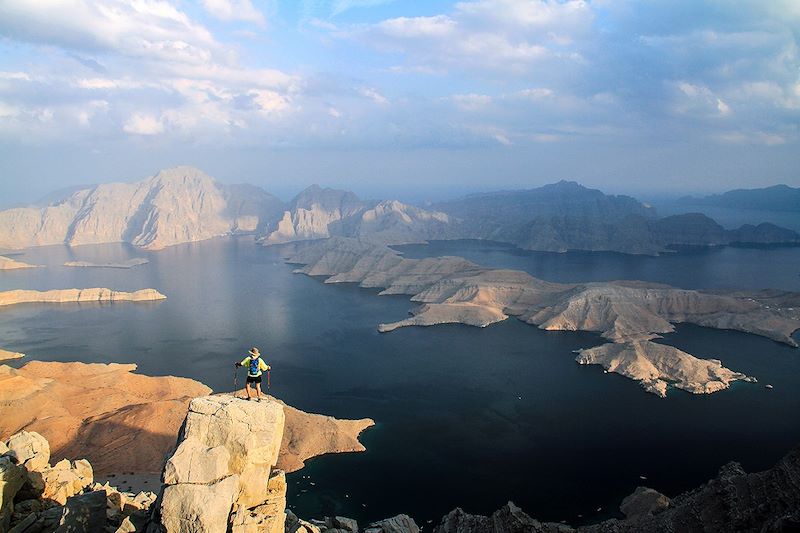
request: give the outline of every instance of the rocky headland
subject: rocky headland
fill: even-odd
[[[132,269],[131,268],[149,263],[149,260],[144,258],[135,258],[124,261],[118,262],[97,263],[84,261],[73,261],[65,262],[63,266],[68,267],[100,268]]]
[[[87,288],[85,289],[58,289],[45,291],[31,290],[13,290],[0,292],[0,306],[33,303],[46,303],[50,304],[67,303],[84,303],[93,302],[97,303],[132,302],[142,302],[163,300],[167,297],[154,289],[149,288],[132,292],[116,291],[106,288]]]
[[[25,354],[18,352],[8,351],[0,348],[0,362],[16,359],[23,358]]]
[[[400,321],[378,325],[379,331],[388,332],[400,327],[456,323],[484,327],[512,316],[545,330],[596,332],[613,343],[580,352],[576,360],[585,364],[602,364],[606,369],[639,381],[647,391],[663,396],[672,385],[694,393],[709,393],[726,388],[731,381],[751,378],[723,367],[718,360],[703,360],[676,349],[652,342],[662,334],[674,331],[674,323],[690,323],[720,329],[731,329],[759,335],[797,347],[792,335],[800,326],[800,293],[733,292],[726,294],[679,289],[660,284],[631,281],[573,284],[558,284],[537,279],[522,271],[485,268],[459,257],[407,259],[388,247],[351,239],[333,238],[311,243],[293,245],[284,250],[287,262],[302,265],[296,272],[326,278],[325,283],[356,283],[363,287],[383,289],[380,294],[407,294],[420,305],[411,311],[411,316]]]
[[[31,361],[18,369],[0,364],[0,437],[24,430],[38,432],[48,439],[54,458],[84,457],[90,460],[96,472],[102,474],[123,472],[142,473],[160,472],[165,454],[172,448],[191,398],[212,394],[210,388],[194,380],[169,376],[153,377],[135,373],[136,364],[66,363]],[[286,428],[278,461],[279,468],[290,472],[300,469],[309,458],[329,453],[356,452],[365,450],[357,440],[361,432],[375,423],[371,419],[341,420],[332,417],[304,412],[285,405]]]
[[[40,265],[34,265],[19,261],[17,261],[11,258],[3,256],[0,256],[0,270],[15,270],[33,268],[38,268]]]

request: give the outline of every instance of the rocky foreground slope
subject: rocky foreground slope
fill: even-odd
[[[138,473],[159,472],[165,455],[173,446],[191,398],[211,394],[208,387],[194,380],[170,376],[152,377],[135,373],[136,364],[106,364],[64,363],[32,361],[18,369],[0,364],[0,436],[12,434],[22,430],[39,432],[48,439],[54,458],[83,457],[89,459],[97,473],[133,472]],[[358,434],[375,423],[371,419],[345,420],[309,413],[285,406],[286,429],[283,433],[284,441],[280,444],[279,467],[290,472],[300,469],[308,458],[328,453],[363,451],[363,446],[358,441]]]
[[[359,533],[419,533],[421,529],[410,516],[400,515],[360,527],[355,520],[339,516],[302,520],[288,510],[285,472],[276,467],[286,421],[282,404],[272,401],[256,403],[223,395],[197,397],[191,401],[178,436],[163,467],[159,492],[124,493],[107,484],[93,483],[93,466],[85,459],[51,462],[48,441],[37,433],[21,431],[0,442],[0,531],[11,533],[190,533]],[[621,502],[620,510],[625,517],[579,527],[558,523],[537,521],[511,502],[490,516],[472,515],[458,508],[447,514],[434,529],[434,533],[611,533],[700,531],[712,533],[743,532],[793,532],[800,526],[800,449],[794,449],[769,470],[748,475],[736,462],[724,466],[716,477],[700,487],[671,498],[650,488],[640,487]]]
[[[483,327],[512,316],[546,330],[598,332],[612,343],[580,352],[577,361],[586,364],[602,364],[605,368],[641,382],[647,391],[664,396],[670,386],[696,393],[709,393],[726,388],[732,380],[749,379],[743,374],[724,368],[718,360],[703,360],[679,350],[652,342],[660,334],[673,332],[675,323],[689,323],[720,329],[732,329],[763,336],[794,346],[792,335],[800,326],[800,294],[792,293],[736,292],[730,295],[679,289],[660,284],[631,281],[573,284],[556,284],[537,279],[522,271],[485,268],[458,257],[406,259],[392,249],[352,239],[335,238],[287,248],[285,252],[287,262],[304,265],[295,272],[326,277],[325,283],[357,283],[363,287],[383,289],[380,294],[407,294],[420,305],[411,311],[411,316],[397,322],[381,324],[377,328],[384,333],[405,326],[428,326],[446,323],[457,323]]]

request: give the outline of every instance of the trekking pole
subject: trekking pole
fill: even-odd
[[[234,389],[233,394],[234,398],[237,398],[238,388],[238,367],[234,367]]]
[[[271,384],[271,369],[268,369],[267,373],[268,381],[267,379],[268,385],[268,391],[270,390]]]

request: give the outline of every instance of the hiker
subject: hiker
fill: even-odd
[[[235,363],[235,367],[248,367],[248,373],[245,386],[248,400],[252,400],[251,387],[251,383],[255,383],[256,395],[256,401],[261,402],[261,384],[263,371],[268,371],[272,368],[264,362],[260,355],[259,351],[256,347],[252,347],[249,351],[249,356],[245,357],[241,362]]]

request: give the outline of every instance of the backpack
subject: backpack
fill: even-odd
[[[250,357],[249,364],[249,372],[248,370],[249,375],[253,376],[257,376],[259,372],[259,364],[261,360],[260,357],[255,359],[251,358]]]

